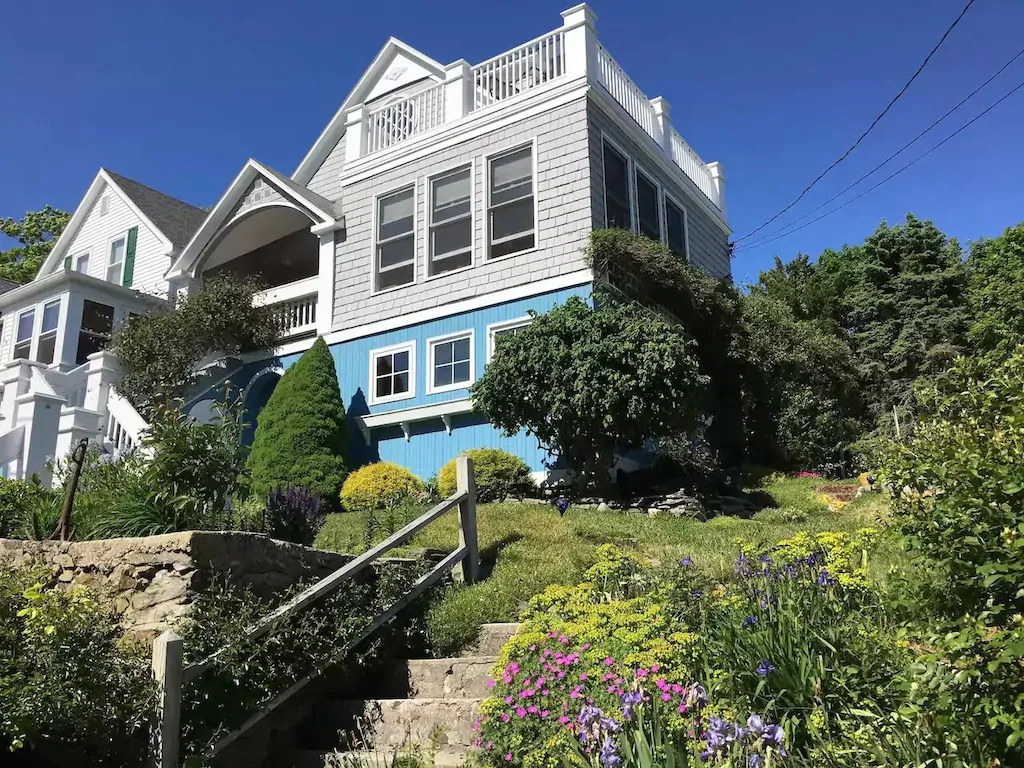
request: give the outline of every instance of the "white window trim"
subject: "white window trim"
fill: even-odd
[[[82,272],[79,268],[80,264],[83,259],[89,259],[91,268],[91,251],[86,251],[73,257],[73,261],[72,265],[73,271]],[[87,272],[82,274],[89,274]]]
[[[538,141],[536,135],[530,140],[484,155],[483,160],[484,189],[483,224],[484,231],[483,254],[483,263],[489,263],[512,257],[524,255],[540,249],[538,169]],[[522,250],[496,257],[490,257],[491,239],[490,211],[491,207],[490,165],[492,160],[523,149],[529,146],[531,149],[531,162],[534,228],[533,226],[534,245]]]
[[[435,337],[427,340],[427,346],[428,350],[427,359],[426,393],[429,395],[464,389],[468,389],[476,380],[476,374],[475,365],[476,361],[475,338],[475,333],[473,329],[447,334],[443,336]],[[439,387],[434,387],[434,351],[437,344],[459,340],[469,338],[469,380],[465,382],[459,382]]]
[[[418,282],[418,268],[419,228],[417,224],[417,217],[420,189],[419,178],[409,182],[377,194],[373,198],[371,225],[371,243],[370,296],[376,296],[410,287]],[[413,271],[412,281],[400,285],[378,290],[376,286],[377,282],[378,258],[378,230],[379,200],[411,188],[413,192],[413,224],[412,228],[413,246],[413,255],[412,259]]]
[[[104,259],[103,268],[103,279],[108,282],[112,282],[109,280],[110,258],[112,245],[119,240],[124,240],[124,248],[117,281],[112,284],[123,285],[124,277],[124,271],[127,258],[128,230],[126,230],[121,233],[110,238],[107,242]]]
[[[689,235],[688,211],[685,205],[682,205],[676,197],[665,190],[663,196],[665,205],[663,207],[664,235],[664,243],[668,247],[667,212],[667,203],[670,202],[677,207],[683,212],[684,226],[684,244],[685,252],[684,257],[687,263],[692,263]]]
[[[414,340],[380,348],[372,349],[369,353],[369,374],[368,401],[370,405],[376,405],[410,399],[416,397],[416,346]],[[377,397],[376,392],[376,361],[378,357],[398,353],[404,351],[409,351],[409,391],[402,394]]]
[[[656,195],[655,201],[659,220],[659,230],[658,239],[663,243],[667,241],[665,213],[663,201],[664,187],[655,175],[646,170],[644,166],[634,161],[632,179],[636,207],[635,220],[637,233],[642,234],[640,223],[640,216],[638,192],[637,175],[642,175],[654,186]]]
[[[627,195],[628,203],[630,210],[630,225],[628,229],[632,231],[637,231],[637,220],[638,216],[635,195],[635,181],[633,169],[635,164],[630,153],[626,149],[602,130],[601,135],[602,146],[601,151],[602,173],[602,194],[604,213],[602,228],[608,228],[606,169],[604,155],[604,144],[609,145],[626,160]]]
[[[31,359],[36,360],[38,356],[43,333],[52,333],[54,338],[54,348],[53,359],[48,363],[42,363],[46,365],[56,365],[61,362],[62,346],[62,338],[61,329],[65,326],[66,303],[61,296],[41,302],[38,308],[38,318],[33,346],[35,351]],[[58,304],[56,325],[51,331],[44,331],[42,327],[43,318],[46,308],[54,303]]]
[[[12,329],[10,356],[11,361],[20,360],[34,361],[37,347],[38,333],[41,323],[40,305],[34,303],[32,306],[26,307],[14,314],[15,320]],[[15,348],[24,341],[18,341],[18,331],[22,316],[30,311],[34,312],[31,331],[28,339],[29,345],[29,353],[27,357],[23,358],[15,358]]]
[[[527,315],[513,319],[494,323],[486,325],[487,341],[487,362],[489,363],[493,357],[495,337],[497,333],[504,331],[527,326],[533,322],[534,316]]]
[[[424,177],[424,219],[422,228],[423,232],[424,254],[423,283],[457,274],[473,269],[478,263],[479,256],[477,242],[477,214],[476,187],[477,175],[476,162],[477,158],[473,157],[467,161],[460,162]],[[470,218],[471,224],[470,265],[434,275],[430,275],[431,256],[432,198],[432,182],[437,179],[468,168],[470,172]]]

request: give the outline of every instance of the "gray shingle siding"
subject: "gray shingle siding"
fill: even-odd
[[[341,180],[341,174],[345,164],[346,146],[346,138],[343,134],[331,152],[320,167],[314,174],[306,186],[314,192],[331,201],[335,201],[341,198],[342,185]]]
[[[345,214],[346,232],[336,245],[335,302],[333,324],[335,328],[353,327],[585,269],[583,251],[593,218],[585,96],[577,100],[366,179],[344,186],[339,207]],[[486,260],[485,157],[526,144],[536,139],[538,241],[536,250],[492,261]],[[474,269],[426,280],[426,179],[433,174],[473,162],[474,211]],[[373,264],[373,197],[394,190],[416,182],[416,284],[373,296],[370,290]]]
[[[591,101],[588,106],[591,173],[591,193],[593,208],[593,227],[598,228],[603,227],[605,219],[603,181],[602,134],[607,134],[609,138],[629,155],[632,161],[639,161],[644,170],[652,176],[678,202],[686,208],[691,263],[717,277],[731,277],[731,270],[727,234],[691,197],[682,190],[680,184],[671,179],[652,162],[650,155],[638,140],[626,134],[604,111],[603,107]]]

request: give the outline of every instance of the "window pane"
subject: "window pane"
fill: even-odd
[[[495,200],[494,195],[504,189],[521,185],[532,181],[532,148],[527,147],[515,152],[491,160],[490,183],[493,203]]]
[[[392,266],[412,261],[414,254],[414,237],[411,235],[406,237],[383,244],[379,248],[379,265],[382,270]]]
[[[472,255],[470,251],[464,251],[455,255],[434,259],[431,264],[430,271],[431,276],[437,275],[463,268],[470,266],[472,262]]]
[[[380,199],[378,217],[379,239],[386,239],[412,231],[414,224],[414,189],[411,188]]]
[[[447,255],[469,250],[472,244],[472,221],[469,217],[460,220],[434,227],[432,231],[432,241],[431,246],[433,258],[442,258]]]
[[[434,387],[442,387],[452,384],[452,367],[448,365],[435,367],[434,374],[434,379],[433,383]]]
[[[78,344],[76,354],[76,364],[80,365],[84,363],[88,360],[89,355],[102,350],[107,342],[108,337],[104,335],[87,333],[83,331],[79,335]]]
[[[384,397],[392,395],[392,376],[386,376],[381,378],[377,379],[376,386],[376,391],[375,395],[378,397]]]
[[[464,170],[436,180],[432,183],[432,188],[433,223],[441,222],[451,218],[468,214],[470,210],[470,169]]]
[[[41,335],[37,347],[37,361],[46,364],[51,364],[54,359],[56,336],[56,332],[52,332],[45,335]]]
[[[409,284],[413,281],[413,265],[410,261],[408,265],[384,272],[378,277],[377,284],[377,290],[384,290]]]
[[[379,376],[388,375],[392,373],[392,364],[393,356],[389,355],[383,355],[376,358],[376,375]]]
[[[394,362],[394,369],[396,373],[405,372],[409,370],[409,351],[403,351],[395,354],[393,358]]]
[[[470,358],[470,342],[469,338],[463,338],[454,342],[453,347],[453,354],[452,356],[455,361],[468,361]]]
[[[13,357],[15,359],[28,359],[30,354],[31,340],[29,340],[15,345]]]
[[[453,344],[449,342],[436,344],[434,348],[434,361],[435,365],[440,365],[452,363]]]
[[[604,157],[604,176],[606,211],[606,227],[631,228],[629,196],[628,171],[628,164],[625,158],[609,145],[605,144],[603,153]]]
[[[56,329],[58,325],[60,306],[60,300],[45,304],[43,309],[41,329],[41,333],[45,333]]]
[[[18,323],[16,340],[19,342],[31,339],[34,327],[34,310],[29,310],[19,316]]]
[[[394,378],[394,394],[401,394],[409,392],[410,386],[410,378],[408,373],[397,373]]]
[[[659,240],[661,236],[658,195],[657,188],[650,180],[641,173],[637,173],[636,180],[639,224],[641,233],[652,239]]]
[[[89,254],[86,254],[78,257],[75,268],[78,272],[87,274],[89,270]]]
[[[532,232],[534,227],[534,210],[533,197],[491,210],[491,242],[500,241],[513,236]]]
[[[470,378],[470,366],[468,361],[464,362],[455,363],[453,378],[455,382],[467,382]]]
[[[521,252],[535,247],[535,239],[533,233],[531,232],[520,237],[508,240],[501,243],[492,245],[490,250],[489,257],[493,259]]]
[[[125,243],[125,240],[122,238],[115,241],[111,244],[109,259],[108,264],[119,264],[123,259]]]
[[[685,216],[683,211],[672,202],[667,200],[666,203],[666,209],[667,219],[666,223],[667,235],[667,243],[670,249],[676,254],[683,258],[687,257],[685,250]]]
[[[97,334],[109,335],[113,328],[114,311],[113,307],[88,300],[84,300],[82,330]]]

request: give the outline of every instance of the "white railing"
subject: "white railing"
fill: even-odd
[[[262,304],[270,306],[275,316],[280,332],[281,339],[317,331],[317,309],[319,290],[317,275],[309,278],[280,286],[256,294],[256,300]]]
[[[14,478],[15,474],[10,472],[11,466],[21,460],[24,447],[24,440],[25,426],[18,426],[0,435],[0,476]]]
[[[711,173],[706,164],[688,144],[683,139],[677,131],[673,128],[671,132],[671,155],[674,162],[698,187],[717,207],[721,208],[719,192]]]
[[[597,41],[598,82],[650,136],[656,137],[654,110],[647,96],[632,80],[604,47]]]
[[[564,35],[559,29],[473,67],[474,108],[478,109],[515,96],[551,81],[566,73]]]
[[[127,400],[111,389],[108,395],[104,433],[105,441],[108,447],[117,455],[134,450],[141,450],[141,439],[144,432],[148,430],[149,424],[135,409]]]
[[[245,638],[251,641],[269,634],[286,619],[308,609],[343,586],[390,550],[406,543],[421,530],[453,509],[459,513],[459,546],[417,580],[393,605],[371,619],[347,644],[350,649],[372,635],[429,588],[458,567],[464,584],[473,584],[477,579],[479,562],[475,486],[472,459],[462,454],[456,461],[456,492],[385,540],[303,591],[283,605],[263,617],[244,632]],[[217,664],[231,647],[222,648],[203,660],[184,665],[183,638],[167,630],[155,640],[151,665],[157,685],[157,706],[153,724],[149,765],[155,768],[177,768],[180,763],[181,713],[183,687],[194,682]],[[205,758],[213,758],[316,678],[319,674],[314,671],[310,676],[298,679],[288,688],[270,701],[238,728],[224,736],[206,751]]]
[[[367,152],[372,153],[386,148],[441,125],[445,122],[445,93],[443,84],[438,84],[395,103],[372,109],[367,114],[368,125],[367,144]]]

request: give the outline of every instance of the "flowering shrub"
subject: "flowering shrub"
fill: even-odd
[[[307,487],[300,486],[274,489],[268,497],[266,506],[267,532],[271,537],[304,545],[311,546],[329,511],[327,504],[322,498]]]
[[[424,490],[423,483],[407,469],[391,462],[376,462],[365,466],[350,474],[345,481],[341,491],[341,500],[347,512],[368,512],[386,510],[414,497]]]

